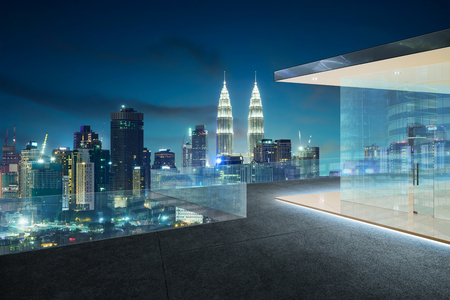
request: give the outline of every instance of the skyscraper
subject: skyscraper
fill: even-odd
[[[77,208],[83,210],[94,210],[95,206],[95,202],[94,185],[95,182],[94,177],[94,170],[95,164],[90,162],[83,162],[81,163],[77,163],[76,168],[77,169],[76,176],[77,177],[76,184],[76,200]]]
[[[61,164],[62,166],[63,176],[68,176],[69,174],[69,162],[72,152],[69,147],[60,147],[58,148],[53,150],[52,153],[52,159],[54,159],[54,163]]]
[[[5,144],[2,148],[2,156],[1,173],[9,173],[8,166],[11,164],[19,164],[20,160],[20,154],[16,153],[15,150],[15,145],[16,141],[15,136],[15,124],[14,127],[14,132],[13,145],[9,146],[8,145],[7,134],[5,137]]]
[[[228,91],[226,87],[226,82],[224,77],[224,85],[221,92],[219,101],[217,122],[216,133],[216,156],[227,155],[231,155],[233,152],[234,134],[233,129],[233,125],[232,108],[230,103],[230,99]]]
[[[81,126],[80,128],[80,132],[74,132],[73,145],[73,149],[78,149],[83,148],[88,149],[92,149],[97,145],[101,145],[101,141],[98,138],[98,134],[97,134],[90,129],[90,126]]]
[[[132,174],[133,170],[133,166],[142,166],[143,144],[143,114],[137,112],[132,108],[126,108],[122,107],[120,111],[111,113],[111,156],[112,168],[115,179],[115,188],[118,190],[132,190],[132,186],[133,178]]]
[[[144,170],[145,180],[145,189],[146,193],[150,190],[151,186],[151,150],[149,150],[146,148],[144,148],[143,151],[143,155],[142,162],[143,160],[142,166]]]
[[[192,167],[204,167],[207,165],[209,153],[208,146],[208,132],[205,125],[196,125],[195,129],[192,133]]]
[[[83,172],[87,171],[85,167],[78,166],[84,164],[88,164],[92,163],[93,149],[74,149],[71,153],[69,159],[68,171],[69,181],[70,196],[69,197],[69,205],[70,209],[75,209],[78,203],[78,198],[77,193],[83,189],[81,187],[87,184],[84,180],[90,180],[92,181],[89,185],[95,186],[95,181],[94,176],[77,175],[79,170]],[[91,167],[89,165],[87,172]],[[81,178],[81,182],[77,181]]]
[[[254,162],[259,163],[275,162],[275,157],[274,144],[272,140],[270,139],[261,139],[263,140],[258,140],[254,149]]]
[[[291,159],[291,140],[289,139],[281,139],[279,140],[275,140],[275,161],[278,162],[283,162],[290,161]]]
[[[182,147],[181,145],[182,151],[182,164],[183,168],[190,167],[192,167],[192,143],[188,142],[183,142]]]
[[[255,73],[255,82],[250,101],[248,121],[248,132],[247,136],[248,142],[248,154],[251,162],[253,160],[254,152],[254,148],[257,142],[264,139],[264,124],[263,109],[260,94],[257,86],[256,77],[256,71]]]
[[[152,167],[152,169],[176,169],[175,162],[175,153],[171,152],[170,153],[170,149],[159,149],[159,152],[156,152],[155,155],[154,163]]]

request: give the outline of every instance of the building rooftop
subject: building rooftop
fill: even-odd
[[[56,248],[1,256],[0,263],[3,275],[0,284],[2,296],[9,299],[136,299],[142,298],[161,299],[279,299],[326,298],[408,298],[445,299],[450,293],[449,246],[425,240],[275,200],[276,196],[284,196],[339,191],[339,177],[252,184],[247,185],[247,218],[224,222],[208,224]]]

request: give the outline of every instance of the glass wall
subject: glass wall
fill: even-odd
[[[438,64],[369,74],[341,79],[341,162],[343,166],[341,181],[341,200],[405,212],[410,212],[450,220],[450,63]]]

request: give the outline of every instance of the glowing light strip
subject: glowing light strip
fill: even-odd
[[[297,204],[292,203],[287,201],[281,200],[275,198],[275,200],[298,207],[302,208],[316,211],[325,214],[329,216],[334,216],[340,218],[341,218],[362,224],[371,226],[376,228],[393,232],[401,234],[406,236],[411,237],[417,238],[425,241],[432,242],[436,243],[440,245],[444,245],[450,247],[450,241],[448,245],[448,243],[439,241],[432,239],[422,237],[417,235],[413,233],[409,233],[398,230],[393,229],[385,227],[382,225],[377,225],[370,223],[354,219],[350,217],[329,212],[325,212],[325,211]]]

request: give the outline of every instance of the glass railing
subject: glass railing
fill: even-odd
[[[67,200],[63,195],[40,196],[25,198],[0,199],[0,255],[93,241],[155,231],[236,219],[246,217],[246,184],[231,184],[229,185],[212,185],[199,188],[191,187],[184,187],[180,189],[162,189],[158,191],[130,191],[91,193],[76,195],[69,195]]]
[[[151,190],[141,190],[46,196],[40,196],[25,198],[0,199],[0,255],[93,241],[161,230],[179,228],[187,226],[238,219],[247,216],[247,183],[255,183],[316,178],[340,175],[342,168],[338,159],[323,159],[319,160],[301,160],[284,162],[237,165],[225,165],[210,167],[151,170]]]
[[[255,183],[294,180],[335,176],[340,176],[342,168],[340,162],[340,158],[334,159],[324,159],[296,160],[284,162],[225,165],[206,167],[195,167],[172,169],[152,170],[152,175],[151,182],[152,190],[160,190],[184,187],[197,187],[215,185],[226,185],[240,183]]]

